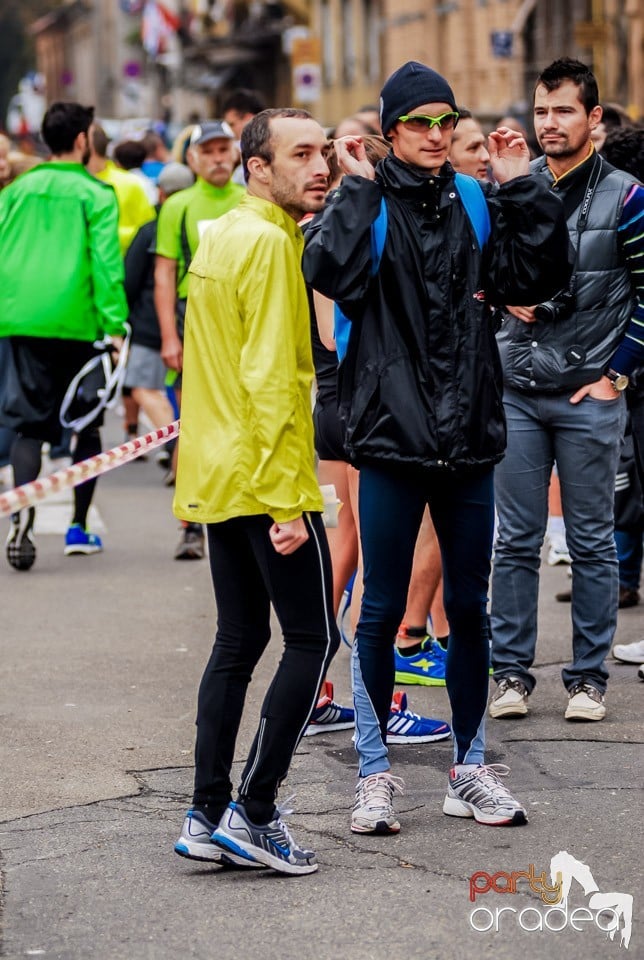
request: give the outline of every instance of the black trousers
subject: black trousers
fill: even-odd
[[[331,561],[320,514],[306,514],[304,518],[310,538],[290,556],[280,556],[273,548],[268,533],[273,521],[266,515],[236,518],[207,527],[211,571],[218,614],[217,631],[212,653],[201,681],[198,699],[194,803],[222,813],[232,796],[231,767],[248,685],[255,667],[270,640],[270,604],[274,608],[283,633],[284,652],[263,703],[260,723],[244,769],[239,790],[239,799],[272,811],[278,788],[286,773],[316,703],[321,682],[340,642],[333,611]]]

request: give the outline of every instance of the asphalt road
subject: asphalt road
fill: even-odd
[[[529,810],[529,825],[517,829],[491,829],[441,814],[451,744],[391,748],[395,772],[404,777],[407,789],[397,805],[403,826],[399,837],[358,837],[348,832],[356,769],[350,731],[304,739],[281,795],[297,794],[291,824],[297,838],[318,850],[320,872],[294,880],[263,871],[250,875],[183,861],[171,852],[191,793],[196,689],[212,642],[215,613],[206,561],[179,563],[171,559],[178,533],[158,466],[150,462],[126,465],[100,480],[96,502],[104,528],[105,553],[91,558],[64,558],[61,534],[39,533],[37,565],[24,575],[0,564],[1,721],[0,756],[0,957],[14,959],[31,956],[69,960],[293,960],[303,958],[365,960],[458,960],[462,958],[596,960],[614,957],[644,957],[642,838],[642,702],[644,687],[632,667],[612,662],[606,721],[571,725],[563,720],[566,697],[559,676],[570,649],[569,607],[554,602],[553,594],[567,583],[564,569],[543,567],[536,691],[526,720],[488,722],[489,760],[511,766],[511,786]],[[585,886],[573,878],[565,912],[548,915],[538,879],[561,850]],[[280,652],[278,630],[252,685],[238,747],[238,770],[250,744],[262,695]],[[417,712],[450,718],[444,688],[406,688]],[[598,913],[596,889],[615,910],[635,898],[629,945],[619,943],[628,925],[622,915],[614,941],[605,932],[616,912]],[[331,668],[337,699],[349,702],[349,651],[343,646]],[[642,639],[644,607],[620,613],[619,642]],[[118,443],[120,435],[111,421],[106,439]]]

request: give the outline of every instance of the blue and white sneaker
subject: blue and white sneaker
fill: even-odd
[[[208,820],[202,812],[191,809],[187,811],[179,838],[174,846],[174,851],[180,856],[190,859],[205,862],[217,863],[223,866],[261,867],[261,865],[227,852],[225,853],[211,841],[211,835],[215,829],[215,825]]]
[[[353,729],[355,722],[355,714],[352,708],[345,707],[335,702],[333,684],[326,680],[323,687],[324,694],[318,701],[303,736],[312,736],[318,734]]]
[[[231,801],[211,839],[225,854],[245,859],[253,863],[260,863],[282,873],[293,875],[313,873],[319,869],[315,853],[299,848],[281,817],[279,811],[271,822],[263,825],[255,825],[248,819],[243,804]]]
[[[438,741],[451,737],[451,728],[446,722],[420,716],[407,709],[407,694],[401,691],[394,693],[387,729],[387,744],[414,744]]]
[[[68,529],[66,534],[65,541],[64,555],[88,555],[102,552],[103,548],[102,542],[99,536],[86,530],[79,524],[72,524]]]
[[[422,648],[420,652],[408,657],[402,655],[397,646],[394,647],[395,657],[395,683],[411,685],[445,686],[446,652],[439,643],[428,636],[422,643]]]

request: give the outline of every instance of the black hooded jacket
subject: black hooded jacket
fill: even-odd
[[[502,403],[502,380],[491,305],[539,303],[565,286],[570,274],[568,233],[561,202],[536,178],[525,175],[497,188],[483,184],[493,229],[482,254],[470,222],[456,191],[452,167],[447,163],[436,177],[389,156],[376,167],[376,181],[348,175],[308,230],[303,265],[306,282],[337,303],[352,322],[347,354],[340,366],[338,396],[348,458],[354,463],[383,462],[426,468],[470,468],[499,461],[505,448],[505,426]],[[388,230],[380,267],[375,277],[371,277],[371,225],[378,213],[383,192],[388,206]]]

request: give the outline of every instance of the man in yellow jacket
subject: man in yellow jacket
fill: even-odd
[[[304,240],[297,222],[305,213],[321,210],[327,189],[326,139],[321,128],[305,110],[281,109],[260,112],[243,130],[241,148],[249,195],[207,229],[192,263],[184,339],[182,421],[174,510],[178,518],[206,524],[211,570],[218,611],[217,637],[199,689],[193,808],[188,811],[174,851],[191,859],[251,866],[267,866],[284,873],[303,874],[318,870],[314,852],[298,848],[275,805],[276,794],[317,701],[319,687],[340,640],[333,616],[331,564],[321,516],[323,505],[315,474],[310,392],[313,375],[307,295],[300,264]],[[230,772],[248,681],[269,640],[271,602],[283,631],[284,653],[262,706],[260,724],[245,767],[236,803],[231,801]]]

